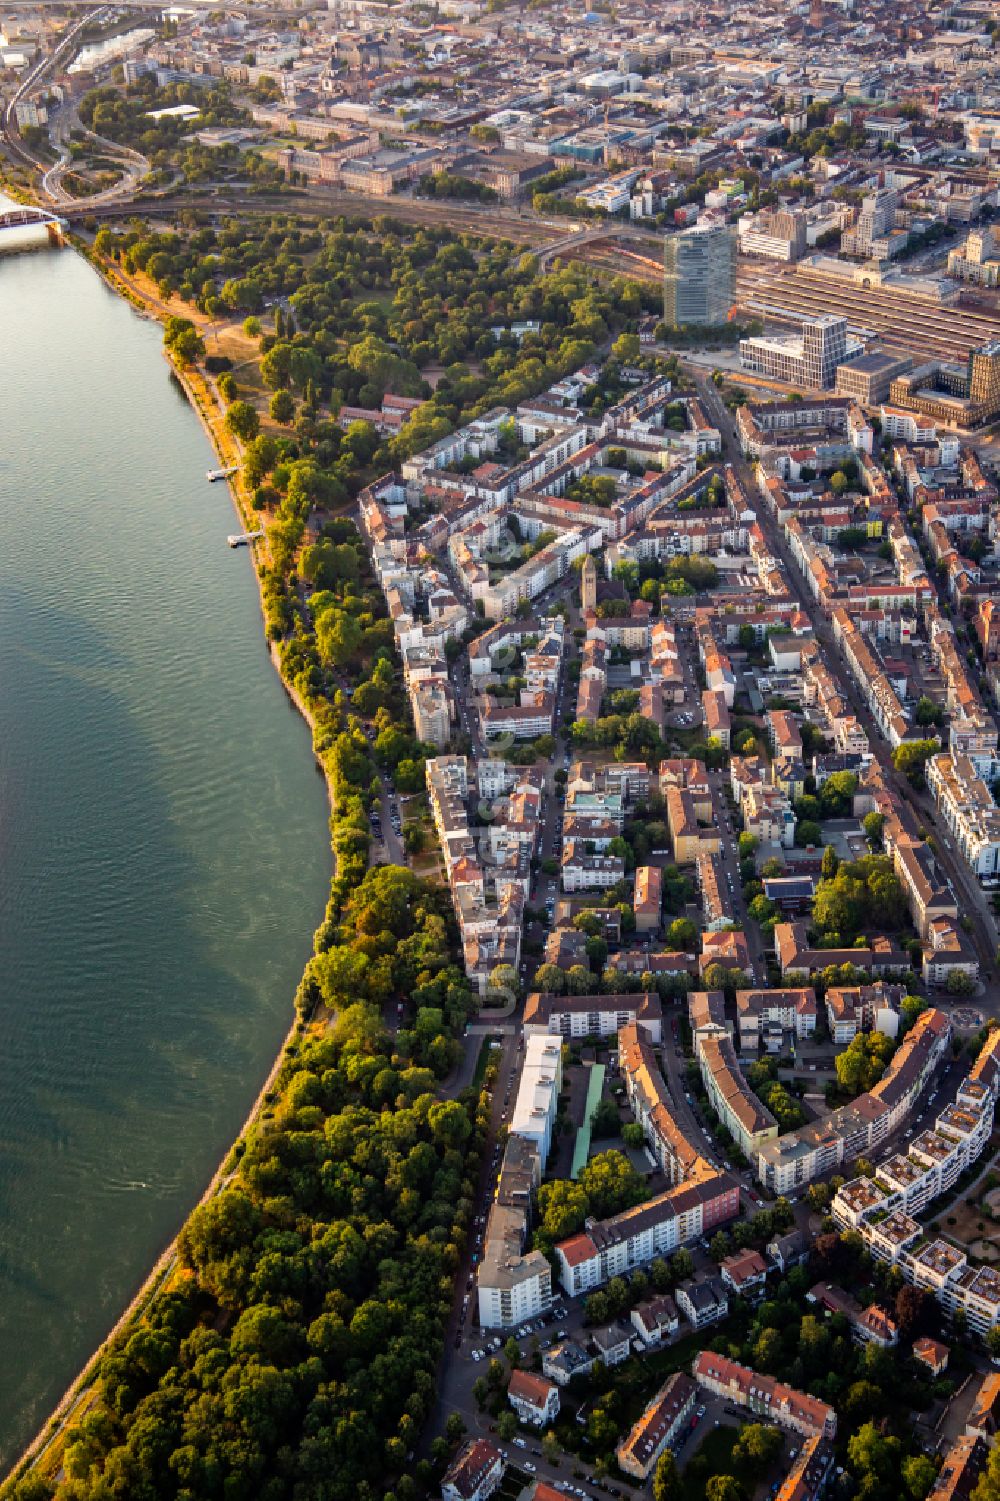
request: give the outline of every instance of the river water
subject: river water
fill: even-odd
[[[204,480],[215,454],[160,355],[160,327],[141,319],[68,249],[0,259],[0,1473],[9,1464],[115,1319],[233,1141],[290,1021],[293,993],[324,903],[330,870],[325,791],[311,756],[307,729],[289,704],[267,655],[248,555],[225,545],[236,521],[225,486]]]

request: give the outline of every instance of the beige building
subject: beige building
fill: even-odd
[[[662,872],[659,866],[638,866],[635,877],[634,906],[637,933],[655,933],[660,925],[662,898]]]

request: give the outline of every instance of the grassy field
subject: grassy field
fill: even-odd
[[[693,1474],[688,1461],[682,1473],[682,1501],[703,1501],[705,1486],[705,1476],[732,1473],[731,1464],[732,1451],[741,1430],[735,1427],[721,1426],[709,1428],[691,1459],[703,1459],[706,1463],[695,1465]]]
[[[472,1087],[478,1089],[482,1082],[489,1064],[494,1045],[499,1049],[501,1038],[494,1036],[488,1036],[483,1039],[472,1080]]]

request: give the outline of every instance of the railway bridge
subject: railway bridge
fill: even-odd
[[[31,205],[5,204],[0,200],[0,239],[4,232],[37,226],[47,230],[50,241],[55,244],[63,244],[66,227],[66,222],[50,211]]]

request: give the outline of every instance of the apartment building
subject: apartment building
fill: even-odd
[[[650,934],[658,931],[661,923],[662,899],[662,869],[657,866],[642,865],[636,868],[633,907],[636,923],[636,931],[641,934]]]
[[[989,1460],[989,1446],[978,1434],[963,1434],[945,1451],[940,1470],[928,1494],[927,1501],[970,1501]]]
[[[833,314],[824,314],[814,319],[804,320],[800,335],[750,337],[740,340],[740,364],[742,369],[766,377],[777,379],[808,390],[830,389],[834,386],[837,366],[861,352],[862,346],[847,334],[847,319]]]
[[[791,1032],[800,1040],[814,1035],[818,1011],[815,993],[810,987],[785,990],[737,990],[736,995],[737,1024],[741,1051],[755,1050],[762,1039],[769,1053],[781,1051],[784,1033]]]
[[[739,250],[745,255],[757,255],[767,259],[789,262],[798,261],[806,253],[806,219],[804,213],[788,210],[779,210],[774,212],[763,212],[753,216],[744,216],[739,222]]]
[[[695,798],[684,789],[676,785],[668,785],[665,794],[665,806],[667,822],[671,837],[675,861],[679,864],[692,864],[705,855],[719,854],[721,850],[721,836],[716,826],[703,827],[699,820]]]
[[[943,753],[932,757],[927,767],[927,782],[943,819],[953,835],[960,854],[980,881],[993,883],[1000,879],[1000,813],[988,788],[968,756]]]
[[[585,852],[583,841],[571,840],[564,845],[561,868],[562,888],[566,893],[609,889],[625,878],[625,861],[618,856],[589,854]]]
[[[775,1501],[818,1501],[826,1488],[835,1465],[835,1452],[829,1441],[819,1435],[812,1435],[804,1441],[775,1497]]]
[[[879,1164],[874,1180],[858,1179],[841,1187],[830,1208],[837,1225],[859,1231],[874,1256],[898,1268],[905,1279],[931,1292],[950,1318],[960,1309],[972,1330],[981,1336],[1000,1323],[1000,1275],[992,1268],[970,1267],[964,1253],[940,1239],[927,1245],[913,1213],[923,1210],[936,1195],[952,1189],[963,1171],[975,1161],[991,1138],[998,1079],[1000,1033],[993,1032],[984,1045],[969,1076],[960,1084],[955,1101],[939,1115],[933,1131],[924,1131],[911,1143],[906,1155],[898,1154]]]
[[[550,1264],[540,1251],[523,1251],[524,1215],[515,1210],[506,1210],[501,1214],[495,1205],[490,1214],[482,1259],[477,1272],[477,1289],[480,1324],[485,1329],[512,1329],[548,1311],[552,1302],[552,1274]]]
[[[638,1037],[659,1046],[662,1030],[662,1006],[659,996],[653,993],[564,996],[538,992],[529,995],[524,1005],[523,1030],[526,1037],[540,1034],[572,1039],[618,1035],[620,1050]]]
[[[646,1348],[656,1348],[679,1329],[679,1314],[675,1303],[669,1294],[659,1294],[638,1304],[631,1310],[630,1319],[635,1332]]]
[[[722,1279],[712,1276],[706,1276],[699,1279],[682,1282],[674,1289],[678,1309],[695,1329],[702,1329],[727,1317],[730,1310],[726,1284]]]
[[[482,1257],[477,1269],[477,1298],[482,1328],[511,1329],[547,1311],[552,1301],[551,1266],[539,1251],[526,1251],[532,1197],[541,1180],[542,1164],[535,1142],[511,1133],[507,1138],[495,1199],[490,1209],[484,1234]]]
[[[788,1193],[851,1160],[876,1148],[896,1130],[913,1107],[934,1068],[947,1051],[951,1035],[950,1023],[943,1013],[933,1009],[922,1013],[895,1053],[882,1079],[868,1092],[824,1118],[774,1140],[765,1140],[755,1152],[756,1171],[762,1183],[777,1193]]]
[[[764,1258],[756,1250],[744,1250],[725,1257],[720,1263],[720,1273],[727,1288],[737,1296],[754,1298],[763,1294],[766,1284],[768,1265]]]
[[[727,749],[730,745],[731,731],[731,716],[725,692],[720,689],[708,688],[702,693],[702,701],[704,717],[704,725],[706,737],[716,740]]]
[[[613,1276],[625,1274],[723,1225],[739,1214],[739,1183],[729,1175],[708,1170],[702,1175],[604,1221],[589,1221],[584,1231],[555,1246],[560,1282],[570,1296],[586,1293],[604,1284]]]
[[[848,987],[830,987],[824,996],[828,1028],[832,1041],[839,1046],[847,1046],[859,1032],[878,1031],[893,1038],[897,1035],[899,1024],[899,1007],[906,993],[905,987],[879,981],[872,985]]]
[[[541,1033],[526,1037],[523,1063],[518,1090],[511,1116],[510,1132],[535,1143],[543,1168],[550,1149],[562,1080],[562,1045],[556,1038]]]
[[[410,699],[414,722],[414,731],[418,740],[444,750],[449,741],[454,714],[453,703],[449,686],[441,681],[417,683],[410,692]]]
[[[499,620],[514,614],[520,602],[533,600],[566,574],[574,560],[585,556],[588,548],[586,535],[576,528],[564,532],[512,573],[502,576],[496,583],[487,585],[480,594],[486,619]]]

